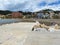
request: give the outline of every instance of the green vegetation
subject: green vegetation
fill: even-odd
[[[53,15],[53,19],[60,19],[60,16],[56,15]]]

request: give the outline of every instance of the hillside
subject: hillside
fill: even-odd
[[[24,15],[30,14],[29,15],[36,13],[42,13],[40,12],[45,13],[54,12],[55,14],[59,14],[60,12],[60,11],[55,11],[51,9],[43,9],[45,10],[41,10],[36,12],[29,12],[17,11],[15,11],[23,14]],[[3,15],[11,14],[13,11],[5,10],[0,10],[0,14]]]

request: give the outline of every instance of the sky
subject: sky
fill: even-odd
[[[60,0],[0,0],[0,10],[5,10],[18,11],[32,11],[30,12],[38,11],[43,9],[47,9],[60,10]]]

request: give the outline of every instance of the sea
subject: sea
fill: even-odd
[[[0,25],[7,24],[13,23],[20,22],[20,20],[16,19],[0,19]]]

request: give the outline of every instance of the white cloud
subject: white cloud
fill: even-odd
[[[7,10],[5,9],[9,10],[13,10],[16,11],[16,10],[29,11],[37,11],[42,9],[49,8],[56,10],[60,10],[60,4],[56,5],[48,5],[48,4],[59,1],[60,0],[0,0],[0,10]],[[41,4],[39,3],[44,2],[46,3],[45,6],[40,6],[37,4]],[[43,4],[44,3],[42,3],[42,4]]]

